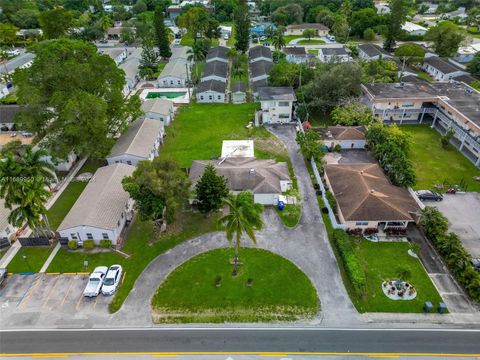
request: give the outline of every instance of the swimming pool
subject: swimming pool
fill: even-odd
[[[149,92],[146,97],[148,99],[158,98],[173,99],[179,97],[184,97],[186,93],[187,92]]]

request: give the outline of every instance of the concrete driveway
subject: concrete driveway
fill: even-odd
[[[473,193],[455,194],[446,194],[442,202],[425,202],[426,205],[436,206],[449,220],[449,230],[458,234],[463,244],[473,257],[480,257],[480,193]]]
[[[324,160],[329,164],[347,164],[370,163],[376,163],[376,160],[372,157],[368,151],[358,149],[360,150],[343,150],[339,152],[330,152],[325,155]]]

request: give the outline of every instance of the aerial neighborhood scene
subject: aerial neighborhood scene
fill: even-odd
[[[101,0],[0,0],[0,356],[78,357],[125,358],[222,355],[248,359],[267,356],[290,360],[302,356],[428,356],[480,356],[480,81],[480,2],[473,0]]]

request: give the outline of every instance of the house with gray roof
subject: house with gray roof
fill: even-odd
[[[318,58],[320,62],[327,63],[331,63],[333,62],[338,63],[347,62],[351,59],[347,51],[342,47],[323,47],[319,49],[318,50]]]
[[[171,48],[171,52],[172,54],[170,58],[169,57],[169,61],[177,60],[178,59],[188,60],[189,54],[190,53],[188,53],[191,48],[192,47],[182,46],[172,46]]]
[[[108,56],[114,60],[117,66],[118,66],[126,59],[128,54],[126,48],[102,48],[98,51],[102,54],[104,54]]]
[[[299,64],[309,62],[309,54],[307,54],[305,47],[301,46],[290,46],[284,48],[283,51],[286,55],[286,58],[287,62]]]
[[[229,62],[229,58],[228,53],[230,49],[228,47],[222,46],[216,46],[209,49],[205,62],[208,63],[214,61],[218,61],[222,62],[227,63]]]
[[[437,81],[448,81],[455,77],[463,75],[469,75],[469,73],[460,67],[456,65],[447,59],[441,58],[437,56],[432,56],[424,59],[423,67],[421,68],[431,76]]]
[[[199,181],[207,165],[213,165],[218,174],[225,177],[227,181],[227,185],[232,193],[237,193],[243,191],[249,191],[253,193],[255,203],[259,203],[265,205],[276,205],[281,195],[292,188],[292,183],[288,169],[287,163],[283,162],[279,163],[273,160],[258,160],[254,158],[230,157],[220,160],[193,160],[189,174],[193,187]]]
[[[202,71],[202,76],[200,81],[202,82],[211,80],[215,80],[227,83],[228,73],[228,63],[220,61],[214,60],[216,61],[211,61],[204,64]]]
[[[132,216],[133,201],[123,187],[121,182],[124,177],[132,175],[136,167],[118,162],[117,164],[110,165],[98,168],[94,175],[85,188],[58,228],[60,237],[79,242],[87,240],[93,240],[98,245],[101,239],[111,240],[114,245],[123,243],[122,231],[126,225],[130,223]]]
[[[256,81],[268,79],[269,74],[273,66],[273,63],[269,61],[261,60],[262,61],[257,61],[249,64],[249,73],[250,77],[249,77],[251,82],[256,82]]]
[[[394,57],[377,45],[369,43],[365,43],[367,44],[360,44],[358,47],[359,58],[363,60],[377,60],[381,58],[390,60]]]
[[[245,103],[246,101],[247,92],[247,88],[246,84],[242,81],[238,81],[234,83],[233,83],[231,87],[231,97],[232,103],[236,104]]]
[[[154,119],[145,118],[138,119],[131,123],[126,132],[119,137],[107,157],[107,161],[109,165],[120,163],[136,166],[139,161],[150,160],[159,155],[159,148],[162,143],[165,132],[163,123]]]
[[[273,59],[272,52],[268,47],[262,45],[258,45],[249,49],[249,62],[252,63],[259,61],[268,61],[273,63]]]
[[[226,83],[218,80],[206,80],[208,81],[203,81],[198,84],[196,91],[196,96],[197,102],[202,103],[225,103]]]
[[[163,122],[166,126],[170,124],[174,117],[174,105],[173,101],[167,99],[159,98],[155,98],[153,99],[147,99],[141,104],[141,109],[144,113],[146,118],[155,119]]]
[[[281,124],[288,123],[293,121],[294,104],[296,101],[296,96],[292,87],[261,87],[258,91],[258,98],[261,104],[261,110],[257,114],[259,122],[265,124]]]
[[[123,91],[123,95],[126,96],[133,90],[138,83],[139,79],[139,69],[141,57],[141,49],[137,49],[130,53],[124,62],[119,65],[119,68],[123,70],[125,74],[125,78],[126,82]]]
[[[158,86],[161,88],[184,88],[188,86],[188,81],[190,77],[191,65],[187,60],[181,58],[177,58],[179,59],[170,60],[166,65],[158,78]]]
[[[256,97],[258,96],[258,92],[260,88],[269,86],[268,81],[267,79],[261,79],[263,80],[259,80],[251,82],[251,87],[254,97]]]

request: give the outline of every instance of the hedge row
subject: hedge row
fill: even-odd
[[[464,247],[456,233],[448,232],[448,221],[438,209],[428,206],[422,212],[421,224],[427,237],[443,258],[449,269],[456,279],[464,288],[472,300],[480,303],[480,273],[476,272],[471,263],[471,257]]]
[[[364,294],[366,286],[366,277],[364,272],[361,266],[360,261],[353,247],[352,241],[348,235],[342,230],[337,229],[333,231],[333,237],[334,243],[342,259],[347,274],[355,290],[359,294]]]

